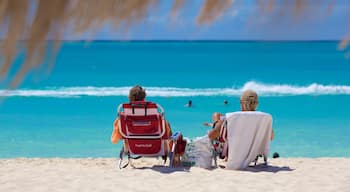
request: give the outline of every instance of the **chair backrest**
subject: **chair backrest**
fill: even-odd
[[[232,113],[226,113],[227,131],[228,153],[228,158],[227,169],[243,169],[247,167],[252,161],[254,161],[257,155],[263,155],[268,158],[269,149],[269,145],[272,132],[272,116],[269,114],[261,112],[236,112]]]
[[[134,155],[151,156],[164,155],[164,143],[168,138],[166,133],[165,120],[163,114],[164,112],[161,106],[151,102],[137,101],[139,102],[126,103],[122,104],[118,107],[119,123],[119,131],[121,134],[125,143],[127,143],[129,150],[130,154]]]

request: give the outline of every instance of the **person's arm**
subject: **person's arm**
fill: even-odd
[[[274,130],[272,128],[271,140],[273,140],[275,135],[274,134]]]
[[[122,135],[120,134],[118,125],[119,123],[119,119],[117,119],[114,121],[114,125],[111,137],[111,142],[114,144],[118,143],[119,140],[122,139]]]
[[[203,124],[204,126],[208,126],[212,127],[213,125],[213,123],[205,122]]]
[[[172,135],[172,131],[170,125],[168,121],[165,121],[165,125],[166,131],[167,136],[170,137]]]
[[[220,133],[222,125],[224,121],[222,120],[218,120],[216,123],[214,128],[209,131],[208,136],[210,140],[214,140],[220,136]]]

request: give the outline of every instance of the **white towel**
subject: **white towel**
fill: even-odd
[[[272,132],[272,119],[271,115],[266,113],[260,112],[235,112],[226,114],[227,126],[227,140],[229,148],[228,151],[228,156],[227,169],[243,169],[247,167],[252,161],[254,161],[257,155],[263,155],[268,158],[270,140]]]

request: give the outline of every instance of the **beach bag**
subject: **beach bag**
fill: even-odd
[[[183,164],[188,165],[195,166],[203,168],[208,169],[212,168],[212,145],[210,140],[207,135],[202,137],[196,138],[194,140],[190,140],[187,145],[183,160]]]

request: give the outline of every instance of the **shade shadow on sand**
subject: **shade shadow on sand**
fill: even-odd
[[[134,169],[137,169],[142,170],[151,169],[151,170],[166,174],[172,173],[175,172],[189,172],[191,168],[192,167],[182,166],[172,168],[167,166],[157,165],[155,165],[151,167],[138,167]]]
[[[257,164],[259,165],[253,166],[248,167],[242,171],[259,172],[267,172],[276,173],[282,171],[293,171],[296,169],[291,169],[290,167],[286,166],[281,167],[277,166],[267,165],[261,164]]]
[[[283,171],[293,171],[296,169],[291,169],[291,168],[287,166],[283,166],[283,167],[268,165],[261,164],[254,166],[250,166],[243,170],[239,170],[242,171],[246,171],[259,173],[257,172],[266,172],[275,173]],[[166,174],[172,173],[175,172],[190,172],[191,167],[189,166],[182,166],[171,168],[167,166],[157,165],[155,165],[151,167],[138,167],[134,169],[137,169],[142,170],[151,169],[151,170]],[[214,170],[218,168],[212,167],[214,168],[208,169],[205,170],[212,171]],[[219,168],[224,169],[225,169],[225,166],[219,165],[218,169]]]

